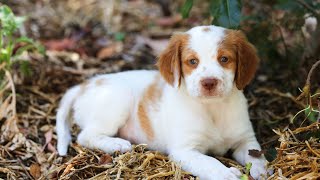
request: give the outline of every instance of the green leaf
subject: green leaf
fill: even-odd
[[[269,148],[265,154],[266,159],[270,162],[274,160],[275,158],[276,160],[277,154],[277,150],[274,148]]]
[[[34,49],[35,48],[40,54],[44,55],[45,54],[45,50],[44,46],[43,46],[40,44],[34,41],[33,39],[23,36],[24,37],[21,37],[15,40],[15,43],[26,43],[28,45],[32,45]],[[28,48],[22,51],[28,50],[33,48]],[[22,53],[21,51],[20,55]],[[16,54],[18,54],[17,52]]]
[[[34,44],[34,41],[30,38],[23,36],[15,40],[16,43],[25,43]]]
[[[210,7],[210,12],[214,19],[212,23],[213,24],[228,28],[238,28],[240,24],[241,16],[241,9],[242,7],[241,0],[211,0]]]
[[[42,55],[45,55],[46,50],[44,46],[40,44],[36,44],[36,48],[38,52]]]
[[[116,41],[123,41],[125,38],[126,34],[123,32],[119,32],[115,33],[114,37]]]
[[[5,5],[4,5],[0,7],[0,26],[2,30],[3,35],[8,36],[8,35],[12,35],[23,23],[25,21],[25,17],[19,17],[15,16],[9,7]]]
[[[28,44],[30,45],[26,45],[19,48],[17,50],[14,54],[14,56],[13,54],[14,58],[18,58],[24,51],[27,51],[35,48],[36,47],[32,44]]]
[[[27,61],[21,61],[19,62],[20,66],[20,71],[26,76],[31,76],[32,75],[32,71],[30,69],[29,62]]]
[[[252,168],[252,163],[250,162],[245,165],[246,171],[247,176],[250,172],[251,166]]]
[[[249,180],[249,179],[248,175],[244,174],[240,177],[240,180]]]
[[[8,51],[5,47],[4,49],[0,49],[0,63],[4,62],[9,63],[10,59],[10,56]]]
[[[181,14],[183,18],[185,18],[189,17],[189,14],[192,8],[193,4],[193,0],[186,0],[184,4],[181,9]]]
[[[317,120],[317,112],[311,110],[313,109],[309,106],[310,107],[305,110],[305,114],[309,120],[309,121],[314,122],[318,121]]]

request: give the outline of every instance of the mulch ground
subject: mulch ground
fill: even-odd
[[[135,69],[155,69],[155,61],[156,57],[165,45],[173,31],[183,31],[197,24],[208,24],[210,20],[202,18],[201,8],[204,4],[194,8],[194,16],[187,20],[182,20],[178,13],[173,13],[168,17],[163,17],[160,6],[152,1],[124,1],[86,0],[79,2],[75,0],[61,1],[46,1],[42,0],[24,1],[12,0],[8,4],[19,15],[28,15],[28,20],[20,33],[28,35],[42,42],[47,48],[46,54],[42,55],[35,52],[24,53],[22,58],[28,60],[30,75],[21,74],[19,65],[14,66],[12,72],[5,73],[4,90],[0,90],[0,179],[183,179],[198,179],[189,173],[182,170],[180,166],[170,161],[166,155],[153,151],[149,151],[145,145],[136,145],[131,152],[107,154],[98,150],[85,149],[74,142],[69,149],[69,154],[65,157],[58,156],[56,149],[55,116],[59,101],[66,89],[96,74],[116,72]],[[285,64],[281,64],[271,71],[266,61],[262,60],[260,68],[255,81],[244,91],[249,101],[250,115],[258,139],[262,145],[265,154],[271,162],[269,166],[273,168],[275,173],[268,179],[315,179],[320,178],[320,142],[316,137],[320,136],[319,123],[311,123],[305,116],[304,112],[295,117],[298,112],[306,107],[306,97],[299,101],[295,99],[300,94],[298,87],[302,88],[312,63],[311,61],[296,71],[286,70]],[[242,166],[227,157],[216,157],[228,166],[233,166],[245,171]],[[171,12],[175,11],[181,4],[181,0],[172,4]],[[72,132],[74,141],[79,129],[75,126]],[[317,105],[315,98],[313,103]]]

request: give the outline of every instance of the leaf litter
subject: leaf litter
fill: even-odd
[[[68,155],[64,157],[58,157],[56,150],[55,116],[59,101],[66,89],[96,74],[116,72],[133,69],[154,69],[155,58],[164,46],[173,31],[182,31],[192,26],[175,14],[170,18],[158,18],[160,11],[153,3],[146,4],[139,0],[130,2],[127,6],[115,3],[110,6],[101,6],[102,1],[84,1],[89,4],[87,11],[95,5],[108,8],[103,10],[108,16],[112,14],[117,18],[112,19],[108,18],[102,12],[97,20],[105,22],[106,26],[112,26],[113,31],[124,30],[120,18],[127,24],[126,31],[131,32],[135,31],[142,32],[142,36],[133,33],[126,36],[124,41],[117,41],[108,35],[102,35],[101,31],[106,28],[103,24],[97,30],[87,26],[94,17],[82,18],[81,13],[76,20],[80,26],[80,30],[76,30],[70,26],[70,22],[74,21],[74,14],[80,13],[84,6],[79,5],[74,7],[70,5],[78,2],[69,0],[66,7],[71,13],[60,8],[65,3],[61,1],[50,3],[44,1],[36,6],[43,6],[37,9],[30,17],[34,20],[26,27],[34,27],[28,30],[35,37],[42,38],[48,49],[45,56],[34,53],[24,54],[24,59],[29,59],[30,68],[33,73],[31,77],[24,76],[15,68],[11,73],[7,73],[0,92],[0,124],[1,128],[0,155],[0,178],[11,179],[176,179],[198,179],[189,173],[182,170],[179,164],[174,163],[165,155],[155,151],[149,151],[145,145],[135,145],[132,151],[122,154],[118,152],[107,154],[99,150],[93,150],[82,147],[75,143],[71,144]],[[256,80],[249,90],[245,91],[249,101],[250,113],[258,138],[262,145],[263,151],[251,150],[252,156],[258,156],[263,153],[267,156],[272,156],[269,166],[275,173],[267,179],[319,179],[320,149],[319,134],[319,122],[309,123],[304,121],[302,115],[297,116],[296,121],[292,122],[292,117],[300,110],[305,107],[307,102],[296,100],[296,95],[289,94],[272,82],[278,83],[287,80],[287,76],[271,77],[262,70],[261,75],[269,78],[265,80]],[[228,157],[217,157],[224,165],[238,167],[244,174],[246,169]],[[157,25],[139,24],[154,19]],[[74,139],[80,129],[75,126],[72,131]],[[25,12],[22,7],[11,1],[18,11]],[[148,18],[141,16],[141,8],[144,13],[152,13]],[[47,27],[42,24],[50,18],[51,24]],[[66,29],[64,39],[60,34],[62,29]],[[27,2],[23,2],[26,8],[33,8]],[[276,154],[267,151],[275,147]],[[91,48],[87,48],[88,41],[93,44]],[[201,19],[202,14],[199,10],[199,17],[194,19]],[[197,6],[193,9],[197,15]],[[56,28],[48,28],[56,24]],[[180,24],[179,29],[174,28]]]

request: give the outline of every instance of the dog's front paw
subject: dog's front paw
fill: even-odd
[[[121,151],[119,152],[124,153],[130,151],[132,148],[131,143],[129,141],[119,138],[108,138],[110,137],[103,139],[104,140],[100,143],[104,144],[99,148],[102,150],[107,153],[114,153],[116,151]]]
[[[120,138],[116,138],[116,140],[114,142],[114,147],[115,149],[113,150],[117,150],[121,152],[121,153],[125,153],[126,152],[131,151],[132,147],[131,143],[128,141]]]
[[[252,162],[252,166],[250,170],[250,173],[253,178],[257,180],[267,179],[267,175],[270,174],[272,174],[272,171],[271,170],[267,170],[267,161],[265,160],[259,160],[261,159],[257,160],[259,159],[256,160]]]

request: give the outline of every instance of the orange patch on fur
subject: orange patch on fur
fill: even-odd
[[[176,72],[179,77],[179,82],[180,84],[181,76],[181,61],[182,49],[187,46],[189,38],[189,34],[180,33],[178,34],[174,34],[171,38],[169,44],[166,49],[162,52],[158,59],[157,65],[162,76],[169,84],[173,85],[175,80],[175,74]]]
[[[192,59],[194,59],[198,60],[198,63],[200,63],[198,56],[196,52],[190,49],[184,48],[182,51],[182,73],[184,77],[185,77],[191,74],[194,69],[195,71],[196,67],[197,66],[194,66],[190,65],[188,61]]]
[[[229,69],[235,73],[236,69],[237,62],[236,61],[236,49],[234,49],[232,45],[229,44],[229,42],[223,42],[218,49],[217,58],[218,61],[224,68]],[[228,58],[228,62],[225,63],[220,61],[220,60],[222,57],[226,57]]]
[[[204,27],[202,30],[205,32],[208,32],[212,30],[208,27]]]
[[[237,30],[226,30],[226,34],[224,40],[220,44],[218,51],[218,60],[220,64],[226,68],[231,69],[235,72],[235,81],[238,89],[243,89],[247,85],[248,85],[253,78],[257,68],[259,60],[255,47],[249,42],[246,37],[241,31]],[[224,63],[219,61],[222,56],[226,56],[231,61]]]
[[[162,86],[159,82],[160,78],[160,76],[157,76],[154,80],[154,81],[147,89],[144,93],[144,94],[138,106],[138,116],[141,128],[145,133],[147,136],[147,138],[150,142],[154,137],[154,133],[148,113],[151,108],[155,109],[157,108],[156,105],[157,101],[161,98],[162,93]]]

